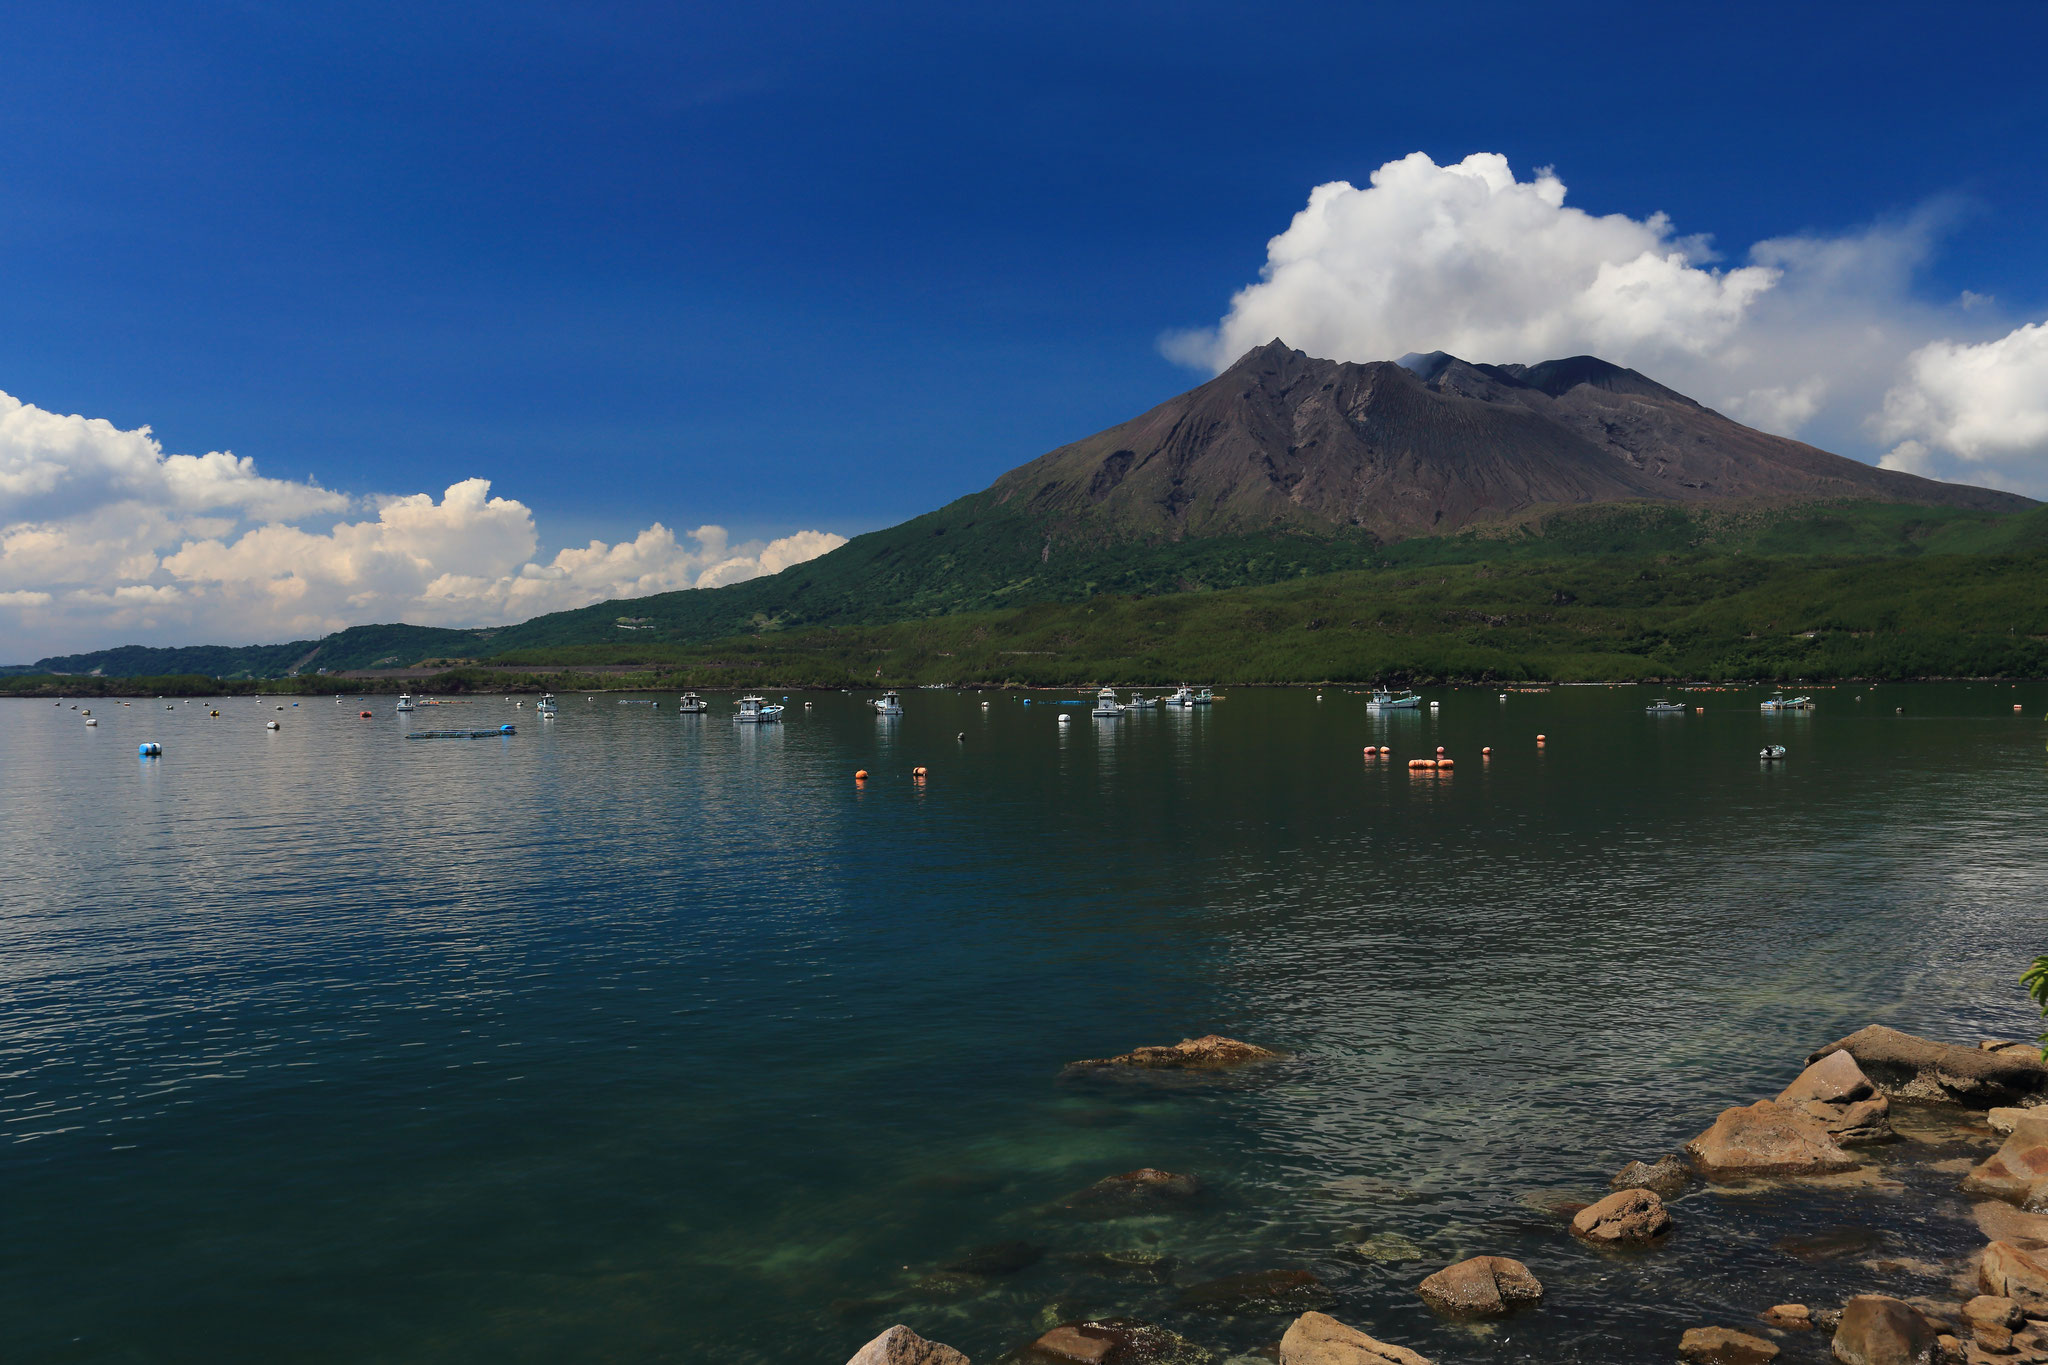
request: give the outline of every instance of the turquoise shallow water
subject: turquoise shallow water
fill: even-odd
[[[1209,710],[1098,722],[1004,694],[907,693],[901,720],[878,721],[856,696],[795,694],[784,726],[737,728],[723,696],[705,718],[572,696],[550,724],[501,700],[359,721],[354,702],[93,703],[99,728],[46,701],[0,705],[0,1220],[0,1297],[12,1358],[36,1361],[837,1361],[898,1320],[990,1361],[1063,1315],[1138,1313],[1228,1354],[1269,1345],[1286,1319],[1212,1317],[1182,1303],[1188,1285],[1243,1269],[1311,1268],[1330,1285],[1338,1315],[1444,1360],[1661,1360],[1685,1325],[1744,1321],[1787,1289],[1875,1288],[1870,1269],[1786,1252],[1785,1229],[1862,1226],[1873,1246],[1940,1256],[1973,1238],[1921,1192],[1680,1201],[1680,1232],[1662,1252],[1612,1260],[1573,1245],[1547,1205],[1596,1193],[1621,1161],[1672,1149],[1728,1104],[1776,1092],[1810,1048],[1872,1020],[1965,1039],[2035,1030],[2015,976],[2048,939],[2046,688],[1962,685],[1822,690],[1817,713],[1764,718],[1751,692],[1689,694],[1706,714],[1650,718],[1646,689],[1436,690],[1440,712],[1373,718],[1353,693],[1238,690]],[[1483,1251],[1522,1256],[1551,1286],[1546,1309],[1486,1334],[1435,1322],[1411,1289],[1436,1264]],[[1289,1063],[1200,1083],[1063,1080],[1062,1063],[1213,1030],[1290,1049]],[[1076,1216],[1060,1199],[1101,1176],[1145,1164],[1200,1175],[1208,1192],[1187,1210],[1117,1220]],[[1044,1253],[1013,1275],[929,1278],[975,1246],[1009,1240]],[[506,740],[402,742],[402,727],[519,723]],[[1403,763],[1443,743],[1460,761],[1450,778],[1410,778]],[[1138,1279],[1103,1273],[1102,1250],[1170,1258]],[[1776,768],[1754,758],[1770,736],[1792,749]],[[1396,748],[1391,765],[1360,760],[1367,739]]]

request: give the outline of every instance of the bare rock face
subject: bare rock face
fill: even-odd
[[[1818,1050],[1809,1060],[1817,1062],[1836,1052],[1847,1052],[1882,1092],[1891,1097],[1959,1103],[1972,1108],[2019,1105],[2048,1093],[2048,1068],[2037,1053],[1996,1052],[1936,1042],[1874,1024]]]
[[[969,1359],[955,1348],[923,1339],[906,1326],[899,1324],[889,1328],[865,1345],[848,1361],[847,1365],[970,1365]]]
[[[2048,1113],[2021,1110],[2010,1126],[2008,1137],[1997,1152],[1970,1172],[1961,1183],[1963,1191],[1999,1199],[2031,1209],[2048,1203]]]
[[[1256,1045],[1214,1034],[1192,1039],[1185,1039],[1171,1046],[1143,1046],[1115,1057],[1082,1060],[1070,1064],[1069,1070],[1084,1070],[1117,1067],[1157,1070],[1223,1070],[1253,1062],[1279,1059],[1286,1054]]]
[[[1933,1365],[1938,1331],[1919,1310],[1901,1300],[1879,1295],[1859,1295],[1848,1300],[1831,1346],[1835,1359],[1845,1365]]]
[[[1854,1169],[1859,1163],[1842,1150],[1820,1122],[1773,1101],[1760,1101],[1752,1105],[1728,1108],[1708,1129],[1685,1145],[1701,1174],[1710,1180],[1737,1180],[1750,1177],[1780,1175],[1817,1175]]]
[[[1889,1100],[1880,1092],[1847,1051],[1830,1053],[1808,1066],[1777,1098],[1776,1103],[1787,1106],[1822,1124],[1839,1145],[1886,1140],[1893,1135],[1889,1120]]]
[[[1419,1294],[1434,1311],[1449,1317],[1487,1318],[1504,1316],[1520,1308],[1540,1303],[1544,1287],[1522,1262],[1506,1257],[1480,1256],[1449,1266],[1427,1277],[1419,1287]]]
[[[1725,1327],[1689,1328],[1680,1340],[1679,1353],[1681,1359],[1694,1365],[1763,1365],[1779,1356],[1780,1348],[1768,1340]]]
[[[1621,1168],[1610,1180],[1610,1188],[1617,1190],[1640,1189],[1649,1190],[1664,1198],[1669,1198],[1681,1192],[1692,1179],[1692,1172],[1680,1157],[1674,1154],[1666,1154],[1653,1163],[1634,1161]]]
[[[1979,1267],[1979,1286],[1984,1295],[2014,1299],[2026,1313],[2048,1316],[2048,1267],[2034,1256],[2009,1243],[1994,1241],[1985,1248]]]
[[[1430,1361],[1412,1350],[1382,1342],[1323,1313],[1310,1312],[1304,1314],[1291,1325],[1279,1344],[1278,1365],[1431,1365]]]
[[[1656,1240],[1672,1230],[1673,1221],[1656,1192],[1645,1189],[1619,1190],[1578,1212],[1570,1222],[1573,1233],[1583,1239],[1600,1244],[1641,1244]]]

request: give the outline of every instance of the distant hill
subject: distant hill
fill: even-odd
[[[39,660],[36,670],[129,677],[188,672],[269,677],[582,647],[622,658],[642,649],[824,625],[870,625],[1112,594],[1141,597],[1247,587],[1354,569],[1512,557],[1691,551],[1856,555],[2004,551],[2038,544],[2045,525],[2028,498],[1886,471],[1743,426],[1635,372],[1586,355],[1532,365],[1477,365],[1440,353],[1366,365],[1315,359],[1276,341],[1250,352],[1224,373],[1138,417],[1013,469],[985,490],[767,578],[549,614],[505,629],[460,631],[398,625],[356,627],[322,640],[243,648],[121,649]]]

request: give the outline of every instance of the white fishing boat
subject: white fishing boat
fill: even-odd
[[[1759,751],[1759,758],[1765,761],[1775,761],[1784,759],[1787,755],[1786,746],[1773,744],[1765,746]]]
[[[898,694],[895,690],[889,690],[881,698],[871,700],[871,704],[879,716],[890,717],[899,716],[903,713]]]
[[[1133,694],[1131,700],[1125,703],[1123,708],[1127,711],[1133,711],[1158,708],[1162,705],[1162,699],[1158,697],[1147,698]]]
[[[1165,706],[1180,708],[1190,707],[1196,704],[1194,691],[1186,685],[1182,685],[1175,692],[1165,699]]]
[[[1419,709],[1423,698],[1409,690],[1397,696],[1386,689],[1379,689],[1373,693],[1367,704],[1369,709],[1377,710],[1394,709]]]
[[[395,709],[399,712],[414,712],[417,708],[416,701],[410,693],[400,695]]]
[[[736,723],[766,723],[779,721],[784,709],[780,704],[768,704],[763,697],[751,695],[739,699],[739,709],[733,718]]]
[[[1781,692],[1765,700],[1761,705],[1761,710],[1765,712],[1800,711],[1813,709],[1813,703],[1810,697],[1802,696],[1787,698]]]
[[[551,693],[547,693],[535,703],[536,712],[544,719],[553,719],[558,713],[558,703],[556,697]]]
[[[1645,707],[1645,712],[1653,714],[1684,714],[1687,710],[1686,705],[1663,699],[1659,699]]]
[[[1122,707],[1118,701],[1116,691],[1112,688],[1105,687],[1099,692],[1096,704],[1090,715],[1099,718],[1114,718],[1122,714]]]
[[[683,713],[701,713],[708,710],[708,702],[703,699],[693,692],[687,692],[681,695],[678,705],[678,710]]]
[[[1212,704],[1215,699],[1212,689],[1204,688],[1194,694],[1191,704],[1195,706],[1206,706]]]

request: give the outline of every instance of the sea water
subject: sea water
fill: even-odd
[[[2048,688],[1983,684],[1822,688],[1814,712],[1764,716],[1758,690],[1670,694],[1705,711],[1651,717],[1647,688],[1430,689],[1436,709],[1376,714],[1351,690],[1231,690],[1211,707],[1093,719],[1042,694],[908,692],[901,719],[878,719],[859,695],[793,693],[782,724],[736,726],[729,696],[701,716],[569,695],[555,721],[496,697],[397,717],[389,699],[89,702],[101,725],[45,700],[0,702],[0,1316],[16,1361],[837,1362],[894,1321],[990,1362],[1058,1321],[1097,1313],[1145,1317],[1224,1356],[1269,1348],[1288,1319],[1204,1313],[1189,1287],[1242,1270],[1310,1269],[1339,1317],[1444,1361],[1666,1359],[1687,1325],[1753,1326],[1757,1310],[1798,1294],[1941,1292],[1927,1265],[1982,1241],[1936,1188],[1677,1200],[1678,1232],[1656,1252],[1602,1257],[1566,1236],[1558,1205],[1597,1197],[1618,1165],[1675,1149],[1726,1105],[1775,1094],[1813,1048],[1871,1021],[1966,1041],[2038,1029],[2016,977],[2048,943]],[[1485,1331],[1436,1321],[1413,1293],[1424,1273],[1479,1252],[1521,1257],[1549,1287],[1544,1308]],[[1210,1078],[1068,1076],[1065,1063],[1213,1031],[1287,1050],[1289,1061]],[[1187,1207],[1110,1219],[1065,1206],[1074,1190],[1142,1165],[1198,1176],[1205,1192]],[[510,722],[504,739],[404,743],[405,730]],[[1451,775],[1410,775],[1441,744],[1457,762]]]

